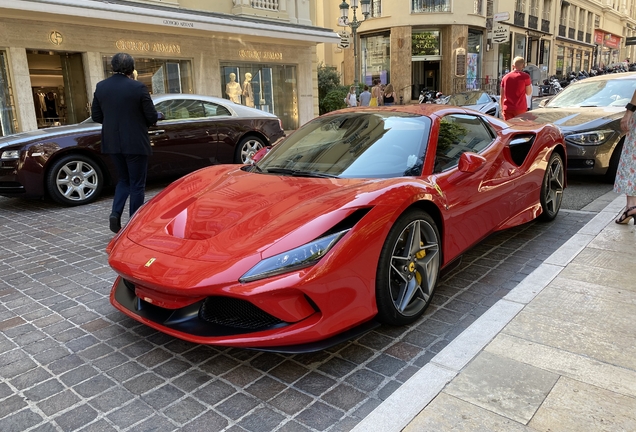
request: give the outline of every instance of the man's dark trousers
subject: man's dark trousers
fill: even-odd
[[[146,176],[149,156],[143,155],[111,154],[110,156],[116,169],[119,180],[117,184],[113,201],[112,210],[119,218],[122,215],[128,195],[130,195],[129,210],[130,218],[139,208],[144,203]]]

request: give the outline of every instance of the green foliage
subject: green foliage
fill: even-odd
[[[346,107],[345,99],[348,93],[348,87],[342,86],[338,86],[338,87],[328,92],[326,96],[320,101],[320,114],[323,114],[332,111],[344,108]]]
[[[337,108],[328,109],[325,105],[325,100],[330,92],[341,88],[340,79],[340,75],[335,68],[326,66],[321,62],[318,66],[318,86],[319,100],[320,114],[323,114]]]

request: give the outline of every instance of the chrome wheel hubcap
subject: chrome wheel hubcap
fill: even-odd
[[[390,275],[389,279],[391,295],[395,307],[402,315],[409,316],[414,315],[424,308],[432,294],[437,279],[439,266],[439,247],[434,229],[429,223],[423,220],[417,220],[412,222],[402,231],[395,245],[391,256]]]
[[[56,178],[56,185],[59,192],[66,198],[73,201],[83,201],[90,197],[96,191],[98,184],[98,177],[96,171],[91,165],[81,161],[73,161],[64,165],[59,171]]]

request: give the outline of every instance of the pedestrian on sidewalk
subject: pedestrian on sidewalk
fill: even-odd
[[[523,57],[514,57],[513,62],[514,70],[504,76],[501,83],[500,111],[505,121],[508,120],[529,110],[528,105],[527,96],[532,95],[532,87],[530,75],[523,71],[525,65],[525,61]]]
[[[391,83],[388,83],[384,91],[383,98],[383,102],[384,106],[390,106],[394,105],[395,99],[396,94],[395,94],[393,86]]]
[[[370,106],[371,94],[369,91],[369,89],[368,85],[364,85],[363,90],[359,97],[360,102],[360,106]]]
[[[148,132],[149,127],[157,122],[160,117],[156,110],[146,85],[133,79],[135,65],[133,57],[126,53],[116,53],[111,60],[113,75],[97,84],[91,109],[91,116],[94,121],[102,124],[101,141],[101,152],[110,156],[117,173],[118,178],[109,221],[109,229],[116,234],[121,228],[121,217],[126,201],[130,196],[129,211],[130,218],[144,202],[148,160],[152,152]]]
[[[348,93],[346,98],[345,99],[346,104],[347,102],[347,107],[351,108],[352,107],[356,107],[357,105],[357,101],[356,90],[355,86],[350,86],[349,93]]]
[[[627,224],[632,219],[636,222],[636,133],[633,131],[636,126],[636,89],[630,101],[626,106],[626,110],[620,124],[621,129],[627,133],[624,142],[615,180],[614,191],[620,194],[626,194],[627,201],[625,210],[615,222],[619,224]]]

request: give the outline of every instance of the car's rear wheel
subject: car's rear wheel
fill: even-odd
[[[556,217],[560,209],[562,199],[565,180],[565,175],[563,162],[561,156],[556,152],[551,155],[545,171],[541,189],[540,202],[542,209],[542,214],[538,217],[544,221],[551,221]]]
[[[245,164],[250,163],[254,155],[261,149],[266,146],[263,140],[255,136],[250,136],[241,140],[236,150],[235,159],[235,163]]]
[[[50,197],[55,201],[61,204],[72,206],[87,204],[96,200],[101,194],[103,188],[104,178],[101,170],[98,164],[92,159],[86,156],[77,154],[70,154],[55,161],[48,171],[47,180],[47,191]]]
[[[410,210],[401,216],[390,230],[380,255],[376,279],[376,300],[378,311],[378,318],[381,322],[393,325],[405,325],[413,322],[421,316],[430,303],[438,277],[441,263],[440,237],[436,224],[427,213],[417,210]]]

